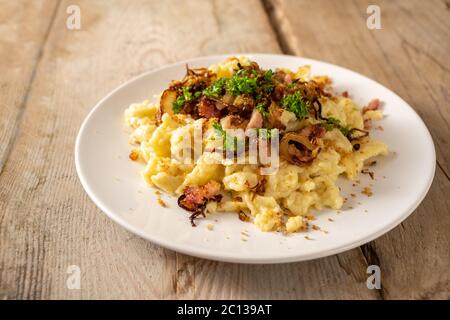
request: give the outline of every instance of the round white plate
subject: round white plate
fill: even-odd
[[[323,62],[291,56],[263,54],[236,54],[236,56],[244,55],[257,62],[264,68],[287,68],[295,70],[302,65],[311,64],[313,75],[325,74],[331,76],[336,92],[347,90],[358,104],[364,105],[373,98],[380,98],[386,118],[380,122],[385,131],[373,130],[371,135],[382,140],[388,144],[391,153],[388,157],[380,158],[374,168],[376,180],[372,181],[368,176],[361,175],[361,183],[357,188],[344,178],[339,182],[344,196],[349,198],[341,213],[328,209],[317,214],[314,223],[322,229],[288,235],[261,232],[251,224],[240,221],[235,213],[209,215],[206,219],[197,219],[197,227],[191,227],[188,218],[188,213],[177,206],[176,199],[162,195],[169,208],[162,208],[158,203],[153,189],[146,186],[139,174],[144,165],[130,161],[128,156],[131,149],[123,118],[124,110],[132,103],[152,98],[154,94],[158,94],[174,79],[179,79],[184,76],[186,62],[192,67],[202,67],[224,61],[229,55],[204,57],[178,63],[148,72],[122,85],[99,102],[85,119],[77,138],[75,153],[77,171],[83,187],[96,205],[112,219],[130,231],[161,246],[190,255],[222,261],[245,263],[276,263],[306,260],[332,255],[359,246],[380,236],[396,226],[412,213],[425,196],[432,182],[435,170],[435,152],[432,138],[422,120],[407,103],[391,91],[376,82],[350,70]],[[362,188],[372,183],[373,196],[369,197],[361,193]],[[249,235],[244,242],[241,235],[244,230]],[[212,231],[205,226],[210,223],[214,225]]]

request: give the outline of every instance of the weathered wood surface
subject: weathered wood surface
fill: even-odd
[[[338,64],[364,74],[390,88],[401,96],[419,113],[432,133],[436,148],[438,164],[434,183],[427,197],[414,214],[394,230],[362,248],[371,263],[377,263],[381,266],[383,287],[381,293],[384,298],[450,298],[450,199],[450,176],[450,108],[449,104],[450,84],[450,15],[449,4],[444,1],[376,1],[381,11],[381,30],[369,30],[366,26],[366,9],[373,1],[293,1],[275,0],[267,5],[273,24],[278,26],[278,37],[282,39],[283,47],[286,52]]]
[[[264,298],[269,299],[354,298],[361,299],[435,297],[448,299],[448,256],[449,203],[445,196],[449,193],[448,166],[448,108],[445,104],[448,97],[448,44],[444,42],[448,11],[430,8],[430,13],[422,14],[421,5],[382,5],[383,30],[370,31],[365,28],[366,2],[342,1],[338,8],[333,1],[312,2],[304,1],[172,1],[163,3],[153,0],[5,1],[0,1],[0,66],[2,70],[0,93],[0,298],[10,299],[134,298],[198,298],[215,299]],[[437,146],[440,165],[430,195],[415,214],[395,230],[370,245],[335,256],[308,262],[279,265],[243,265],[214,262],[190,257],[165,250],[135,236],[106,218],[88,198],[78,181],[73,162],[74,141],[81,122],[91,107],[110,90],[129,78],[159,65],[196,56],[229,52],[282,52],[299,54],[340,64],[364,73],[394,89],[416,108],[432,130]],[[375,291],[366,289],[366,266],[374,261],[381,264],[383,291]],[[81,30],[71,31],[66,28],[67,6],[78,4],[81,10]],[[68,290],[66,269],[70,264],[81,267],[81,290]],[[422,37],[404,35],[404,29],[411,25],[408,15],[422,19],[421,24],[412,26]],[[405,60],[405,49],[417,69],[424,63],[432,72],[423,75]],[[324,13],[332,9],[325,20],[312,15],[310,9]],[[392,10],[404,11],[397,21],[391,20]],[[425,39],[427,31],[433,31],[435,42]],[[398,43],[398,34],[403,35],[410,45]],[[340,27],[351,32],[351,37],[338,31]],[[386,32],[387,27],[396,28],[396,33]],[[317,28],[322,31],[320,37],[314,37]]]

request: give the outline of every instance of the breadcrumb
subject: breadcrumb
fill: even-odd
[[[361,193],[367,195],[369,197],[370,197],[374,194],[373,193],[370,187],[365,187],[362,191]]]

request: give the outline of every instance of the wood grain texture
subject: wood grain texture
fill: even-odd
[[[27,98],[27,94],[35,74],[36,65],[40,60],[42,53],[42,47],[48,35],[57,7],[57,1],[47,0],[27,2],[0,0],[0,68],[1,72],[0,83],[0,108],[1,112],[0,123],[0,172],[1,172],[14,140]]]
[[[170,1],[163,5],[158,1],[135,0],[62,1],[48,36],[43,38],[42,55],[29,92],[8,92],[8,99],[21,99],[27,94],[19,127],[0,177],[0,298],[14,299],[79,298],[208,298],[378,298],[378,293],[366,289],[365,283],[367,263],[358,249],[341,255],[304,263],[267,266],[257,266],[220,263],[189,257],[160,248],[129,233],[105,217],[88,198],[78,182],[73,161],[74,140],[82,120],[95,102],[120,83],[148,69],[167,63],[195,56],[231,52],[281,52],[262,5],[259,1]],[[66,8],[71,3],[81,7],[81,30],[73,31],[66,29]],[[81,290],[67,290],[67,268],[70,264],[81,267]],[[32,12],[27,20],[37,20],[39,12]],[[10,115],[2,113],[1,120],[8,122]],[[17,27],[23,31],[27,26],[22,22]],[[19,83],[25,80],[11,76]]]
[[[131,234],[105,217],[87,197],[79,184],[73,162],[74,141],[82,120],[93,105],[109,91],[124,81],[147,70],[163,64],[197,56],[233,52],[292,52],[345,65],[371,76],[395,90],[420,111],[426,121],[437,121],[433,136],[439,140],[439,157],[442,169],[448,170],[448,151],[445,147],[449,110],[439,107],[440,119],[433,113],[438,107],[413,90],[428,94],[438,79],[448,80],[448,73],[442,73],[434,64],[432,70],[440,77],[427,76],[428,87],[414,77],[412,93],[398,78],[405,70],[397,70],[392,80],[392,70],[386,67],[380,47],[372,54],[361,47],[367,40],[366,30],[359,30],[351,23],[365,23],[365,6],[351,1],[342,1],[340,9],[325,0],[318,4],[277,2],[270,22],[261,1],[209,0],[159,2],[155,0],[80,0],[31,2],[24,0],[0,5],[1,29],[0,66],[8,68],[6,85],[1,82],[0,98],[9,106],[0,113],[0,174],[0,297],[9,299],[138,298],[275,299],[348,298],[448,297],[448,273],[433,274],[413,264],[420,259],[428,269],[440,271],[449,264],[447,236],[449,204],[444,195],[449,193],[448,178],[440,171],[427,200],[416,213],[399,228],[365,248],[365,256],[359,248],[336,256],[308,262],[277,265],[242,265],[214,262],[182,255],[156,246]],[[384,290],[380,293],[366,289],[366,267],[374,261],[381,262]],[[66,8],[71,3],[81,7],[81,30],[71,31],[66,28]],[[71,264],[81,267],[81,290],[67,290],[67,270]],[[424,27],[439,33],[435,39],[446,40],[442,33],[447,21],[440,17],[430,26],[424,21]],[[14,63],[4,63],[12,51],[20,53],[21,72],[14,71]],[[338,10],[325,19],[315,19],[305,8],[319,11]],[[436,63],[420,51],[411,53],[417,63]],[[432,46],[434,59],[444,66],[448,58],[444,49],[436,59],[437,46]],[[326,37],[319,39],[310,34],[315,24]],[[337,32],[341,25],[353,33],[351,38]],[[443,86],[436,100],[448,95],[448,87]],[[422,48],[424,42],[408,38],[417,47]],[[414,15],[417,11],[403,5],[402,10]],[[30,50],[22,54],[21,49],[28,40]],[[349,15],[354,19],[344,19],[338,14]],[[12,31],[20,36],[9,38]],[[272,2],[264,1],[267,10]],[[427,15],[423,19],[435,19]]]
[[[362,73],[378,81],[402,96],[423,118],[431,132],[435,142],[438,163],[435,180],[427,197],[414,214],[393,231],[362,248],[369,262],[380,264],[382,271],[382,298],[435,298],[448,299],[450,295],[450,218],[450,202],[448,198],[450,191],[449,173],[450,169],[450,109],[448,105],[450,93],[450,37],[450,13],[448,5],[443,1],[376,1],[381,10],[382,30],[369,30],[366,26],[366,8],[373,2],[348,0],[340,1],[323,0],[319,1],[299,1],[273,0],[266,3],[279,38],[286,52],[335,63]]]

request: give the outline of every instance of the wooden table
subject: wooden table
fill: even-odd
[[[253,0],[179,1],[139,0],[38,0],[34,1],[0,0],[0,299],[138,298],[275,299],[351,298],[362,299],[406,299],[450,298],[450,106],[450,2],[420,0],[375,1],[381,9],[382,30],[369,30],[366,26],[368,0],[316,1]],[[160,65],[198,56],[233,52],[264,52],[294,54],[335,63],[367,75],[398,93],[419,113],[431,131],[437,151],[436,175],[429,194],[417,210],[397,228],[371,243],[341,254],[313,261],[278,265],[244,265],[214,262],[190,257],[161,248],[130,233],[107,218],[90,200],[79,183],[74,166],[74,142],[82,120],[95,103],[113,88],[134,76]],[[368,290],[366,267],[373,264],[381,266],[382,290]],[[73,3],[81,8],[81,30],[67,29],[68,8]],[[66,284],[70,264],[81,268],[81,290],[69,290]]]

